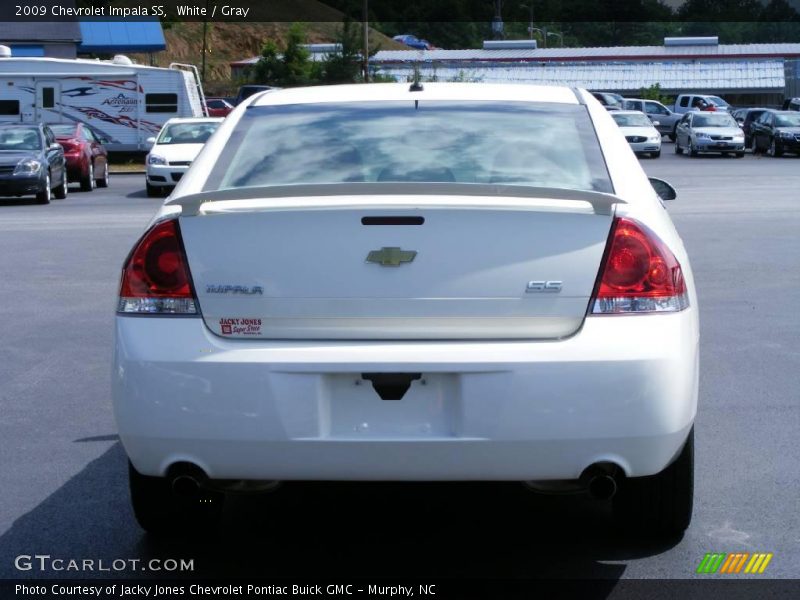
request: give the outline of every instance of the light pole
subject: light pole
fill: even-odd
[[[560,47],[562,47],[563,49],[564,41],[563,34],[555,32],[546,32],[546,35],[558,36],[560,43]]]
[[[543,44],[543,48],[547,48],[547,30],[548,29],[544,28],[543,29],[531,27],[531,31],[534,32],[532,31],[538,32],[542,39]]]
[[[528,9],[530,14],[529,25],[528,29],[529,31],[529,35],[531,40],[533,39],[534,27],[534,11],[533,4],[532,1],[530,5],[521,4],[519,8]]]
[[[369,51],[368,34],[369,30],[368,19],[368,0],[363,0],[363,20],[362,41],[363,39],[362,52],[363,55],[362,59],[364,82],[369,84],[369,67],[368,63],[369,57]]]

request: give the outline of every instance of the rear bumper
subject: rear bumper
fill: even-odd
[[[83,153],[65,153],[65,157],[68,177],[68,182],[76,182],[80,180],[88,170],[88,161]]]
[[[587,466],[600,461],[616,462],[630,477],[659,473],[680,450],[693,423],[697,405],[698,347],[695,308],[669,315],[589,317],[581,331],[567,340],[546,342],[272,342],[222,339],[210,333],[199,318],[117,317],[113,378],[114,407],[122,442],[136,469],[147,475],[163,475],[171,464],[185,460],[201,466],[212,479],[421,480],[525,480],[576,479]],[[381,400],[361,374],[371,372],[413,372],[422,374],[400,401]]]

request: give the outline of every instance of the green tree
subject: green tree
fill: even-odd
[[[341,83],[353,83],[361,79],[361,53],[362,35],[358,33],[359,27],[350,19],[345,17],[336,39],[339,49],[338,51],[330,54],[317,71],[316,76],[324,83],[334,84]]]
[[[306,40],[305,30],[300,23],[295,23],[290,27],[287,37],[286,47],[281,54],[274,41],[270,40],[266,42],[262,50],[261,57],[252,70],[251,78],[253,83],[266,84],[287,87],[307,85],[313,81],[313,65],[310,60],[310,53],[303,45]]]

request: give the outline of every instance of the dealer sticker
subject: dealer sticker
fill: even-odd
[[[257,336],[261,334],[262,319],[258,318],[220,318],[219,322],[221,333],[225,335]]]

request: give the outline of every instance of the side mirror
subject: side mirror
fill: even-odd
[[[660,122],[658,121],[652,121],[653,126],[659,126],[660,124]]]
[[[59,143],[55,142],[54,142],[50,144],[48,148],[50,150],[58,150],[62,148],[62,147]]]
[[[662,201],[667,201],[676,199],[677,193],[674,187],[666,181],[656,178],[650,177],[649,180],[653,188]]]
[[[154,137],[150,137],[145,140],[145,141],[147,144],[154,145],[156,142],[156,138]]]

